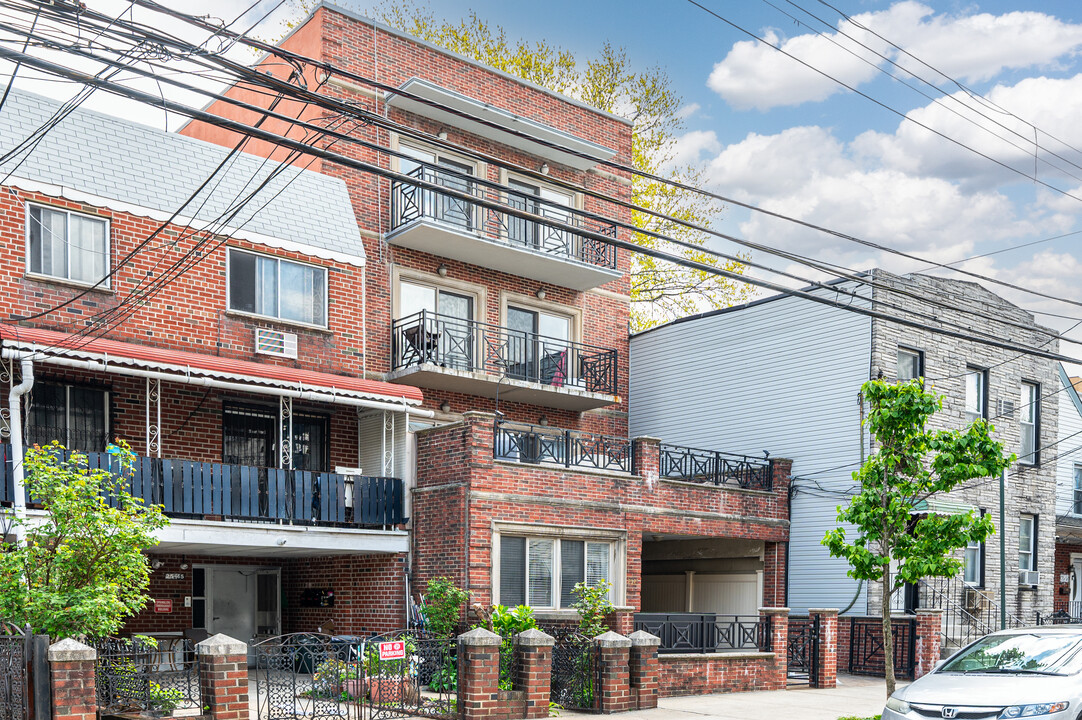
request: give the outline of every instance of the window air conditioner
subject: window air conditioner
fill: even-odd
[[[297,359],[297,335],[293,333],[288,333],[265,328],[256,328],[255,333],[255,350],[257,354],[269,355]]]
[[[1014,401],[1001,398],[997,399],[997,415],[1001,417],[1013,417],[1015,412],[1015,405]]]
[[[1039,571],[1023,570],[1019,572],[1019,585],[1035,587],[1039,584]]]

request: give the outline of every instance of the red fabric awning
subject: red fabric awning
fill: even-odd
[[[423,398],[421,390],[414,387],[267,363],[254,362],[98,338],[91,339],[55,331],[0,324],[0,336],[4,347],[33,352],[32,359],[48,363],[50,358],[68,358],[103,363],[103,370],[128,367],[178,374],[187,377],[208,377],[226,381],[255,384],[295,391],[299,390],[369,399],[384,402],[419,405]]]

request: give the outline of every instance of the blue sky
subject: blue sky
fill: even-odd
[[[962,265],[970,270],[1060,296],[1082,301],[1082,234],[1046,239],[1082,230],[1082,4],[1047,0],[990,2],[829,0],[830,5],[855,18],[859,26],[844,24],[836,9],[816,0],[699,0],[725,18],[820,67],[887,105],[1018,171],[1014,172],[953,144],[813,72],[683,0],[652,2],[618,0],[525,2],[505,0],[436,0],[430,5],[438,16],[456,20],[472,9],[516,38],[543,39],[589,59],[606,40],[626,48],[635,67],[662,66],[686,101],[687,127],[679,142],[680,158],[704,166],[711,189],[735,198],[944,263],[992,252]],[[897,272],[923,269],[924,265],[730,207],[718,220],[719,227],[735,235],[858,270],[878,265]],[[839,27],[931,81],[935,87],[920,86],[936,103],[883,74],[877,67],[903,74],[837,32]],[[250,4],[250,0],[165,0],[168,4],[231,19]],[[1082,317],[1082,308],[992,288],[1026,308]],[[868,27],[988,100],[972,96],[860,29]],[[757,254],[755,259],[811,277],[812,273],[786,261]],[[126,5],[118,0],[90,0],[90,5],[116,11]],[[372,2],[339,0],[340,4],[368,14]],[[812,33],[814,27],[855,52],[850,54]],[[278,0],[262,0],[249,17],[271,10]],[[278,10],[267,24],[267,36],[286,11]],[[1062,328],[1074,322],[1041,316],[1045,322]],[[33,88],[63,95],[66,89],[52,85]],[[95,107],[113,109],[117,102],[99,99]],[[1013,146],[976,125],[1007,135]],[[1082,357],[1082,346],[1065,346],[1064,350]]]

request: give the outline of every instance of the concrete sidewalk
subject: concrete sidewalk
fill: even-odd
[[[854,716],[866,718],[881,714],[886,697],[884,679],[840,674],[837,687],[833,689],[810,689],[806,686],[794,686],[784,691],[730,693],[661,699],[658,709],[631,712],[621,716],[633,720],[689,719],[714,718],[725,720],[779,720],[783,718],[799,718],[803,720],[836,720],[840,717]],[[580,715],[564,711],[560,717]]]

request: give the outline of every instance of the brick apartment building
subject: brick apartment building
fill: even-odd
[[[261,225],[258,242],[236,232],[194,271],[151,302],[115,336],[135,345],[206,354],[226,375],[243,369],[258,383],[272,385],[285,367],[320,373],[321,381],[301,379],[314,401],[274,401],[274,412],[258,412],[239,388],[178,387],[167,397],[158,429],[166,456],[256,469],[261,510],[272,506],[279,476],[298,489],[313,481],[321,492],[287,492],[289,516],[239,524],[201,507],[169,511],[187,534],[153,551],[152,597],[172,601],[171,614],[144,612],[131,629],[230,631],[204,603],[245,618],[255,634],[322,628],[358,635],[391,630],[408,622],[405,598],[416,596],[430,577],[447,574],[471,591],[473,603],[531,604],[543,618],[572,619],[570,588],[578,581],[611,581],[622,630],[630,630],[630,611],[756,614],[758,606],[782,603],[788,529],[788,461],[727,455],[721,448],[690,449],[627,436],[629,255],[598,238],[628,232],[584,212],[627,221],[630,213],[591,194],[630,198],[630,178],[583,156],[631,163],[631,123],[422,42],[325,3],[280,43],[282,47],[398,89],[382,93],[353,78],[305,71],[308,86],[394,122],[351,125],[352,136],[396,151],[394,156],[340,141],[333,150],[429,184],[392,180],[316,160],[284,197],[295,203]],[[267,312],[261,273],[289,262],[326,273],[322,322]],[[293,457],[270,442],[264,457],[237,462],[218,451],[232,412],[250,432],[293,418]],[[108,396],[117,425],[140,454],[155,455],[144,436],[143,380]],[[170,141],[232,148],[239,138],[220,129],[192,122]],[[32,305],[41,285],[21,257],[11,256],[9,271]],[[296,351],[295,359],[257,354],[258,330]],[[282,155],[276,147],[253,141],[245,146],[244,162]],[[9,247],[23,248],[24,211],[13,205]],[[251,124],[257,116],[220,100],[208,110]],[[389,506],[379,527],[357,519],[369,502]],[[320,122],[323,112],[286,101],[275,109]],[[140,235],[121,236],[114,220],[113,253],[121,255]],[[231,582],[229,595],[204,600],[219,575]],[[241,86],[226,94],[255,103],[266,99]],[[75,289],[53,278],[47,291],[67,298]],[[21,323],[55,329],[71,316]],[[88,385],[120,381],[102,373],[77,380]],[[281,608],[272,601],[271,574],[281,579]],[[340,399],[365,394],[365,407],[341,407]],[[260,127],[294,136],[294,131],[270,118]],[[260,69],[287,78],[281,65],[268,58]],[[352,227],[340,216],[342,196],[352,205]],[[227,287],[248,293],[239,312]],[[261,620],[273,610],[283,618],[275,627]],[[339,242],[327,237],[328,224],[344,233]],[[298,277],[281,295],[307,286]],[[251,284],[235,285],[238,266]],[[245,534],[233,542],[225,525]]]

